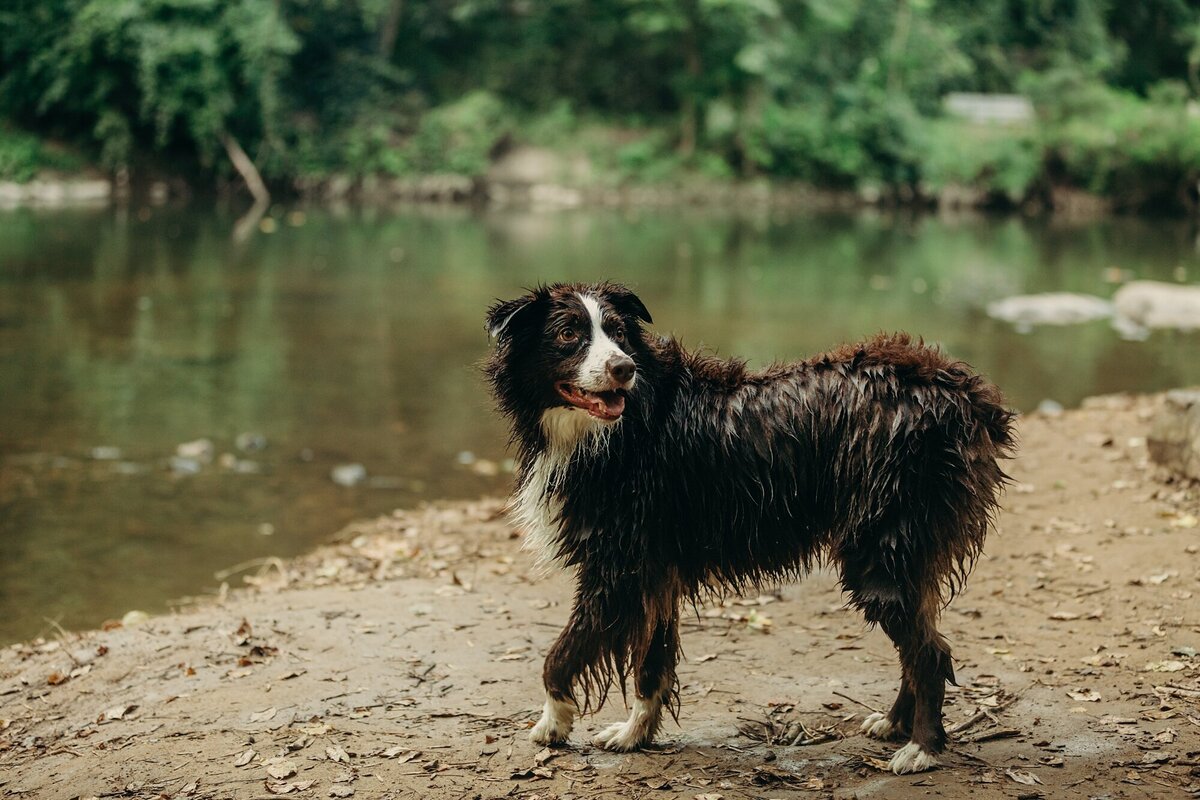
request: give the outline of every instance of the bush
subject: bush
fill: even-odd
[[[953,119],[930,120],[925,132],[921,170],[922,182],[928,188],[937,191],[951,185],[963,185],[1005,195],[1011,202],[1018,202],[1026,196],[1042,174],[1042,152],[1034,129],[1027,127],[973,124]]]
[[[424,115],[416,132],[404,146],[404,153],[414,169],[420,172],[448,172],[466,175],[479,175],[487,170],[491,151],[512,129],[510,114],[500,100],[489,92],[477,91],[468,94],[455,102],[432,109]]]
[[[8,131],[0,127],[0,179],[23,183],[32,180],[41,167],[42,162],[40,142],[35,138],[26,134]]]
[[[75,171],[83,167],[83,161],[74,154],[48,147],[32,135],[0,126],[0,179],[22,183],[32,181],[41,170]]]
[[[1137,206],[1160,203],[1175,204],[1192,190],[1200,176],[1200,121],[1189,107],[1186,91],[1176,84],[1166,83],[1154,87],[1147,98],[1102,86],[1092,86],[1088,92],[1091,102],[1085,110],[1049,110],[1043,136],[1043,146],[1056,173],[1052,178],[1117,200],[1120,205]]]

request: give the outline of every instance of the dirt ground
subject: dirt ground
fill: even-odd
[[[771,595],[707,606],[685,623],[681,724],[668,723],[655,750],[624,756],[590,746],[590,734],[624,715],[619,694],[599,715],[580,721],[569,748],[543,751],[525,738],[540,709],[540,661],[567,613],[568,577],[539,575],[500,513],[500,500],[434,507],[350,526],[332,545],[300,560],[256,565],[246,574],[253,586],[199,602],[174,615],[0,650],[0,797],[250,798],[274,796],[388,798],[839,798],[1155,798],[1200,795],[1200,491],[1167,481],[1147,460],[1143,436],[1157,399],[1105,398],[1060,416],[1027,416],[1021,421],[1022,447],[1000,524],[968,586],[944,614],[943,629],[953,644],[960,687],[947,694],[946,722],[958,732],[939,770],[899,777],[881,769],[896,745],[867,739],[856,731],[869,708],[887,708],[899,680],[895,655],[885,637],[845,609],[832,576],[822,572]]]

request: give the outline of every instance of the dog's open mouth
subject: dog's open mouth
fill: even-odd
[[[555,387],[559,393],[571,406],[584,410],[591,416],[601,420],[614,421],[620,418],[625,409],[626,397],[624,392],[620,390],[597,392],[591,392],[565,382],[559,382]]]

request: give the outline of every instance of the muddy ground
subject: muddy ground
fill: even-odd
[[[1023,445],[999,525],[967,589],[944,614],[943,629],[953,643],[960,688],[949,691],[945,716],[958,732],[940,770],[900,777],[881,770],[895,745],[864,738],[856,730],[870,708],[887,708],[899,678],[894,654],[886,638],[844,608],[833,577],[824,572],[770,595],[704,607],[685,623],[681,724],[668,723],[654,751],[615,756],[588,745],[591,733],[624,715],[619,694],[599,715],[580,722],[569,748],[543,751],[525,738],[540,709],[540,660],[566,615],[570,584],[564,575],[539,575],[500,513],[500,500],[430,508],[351,526],[330,546],[298,561],[266,563],[241,574],[253,583],[165,617],[0,650],[0,797],[252,798],[268,796],[390,798],[695,798],[856,797],[1159,798],[1200,794],[1200,491],[1171,482],[1147,462],[1143,436],[1157,400],[1108,398],[1058,417],[1030,416],[1020,422]]]

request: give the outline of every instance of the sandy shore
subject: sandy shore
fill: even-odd
[[[1021,421],[1022,448],[1000,525],[965,592],[946,611],[942,628],[953,643],[960,686],[948,693],[947,723],[960,729],[940,770],[901,778],[880,770],[894,746],[857,735],[866,709],[890,704],[899,674],[886,638],[844,608],[833,577],[823,572],[764,597],[735,599],[702,609],[685,623],[681,725],[668,723],[654,752],[614,756],[587,745],[590,733],[622,715],[620,695],[598,715],[580,722],[571,748],[543,751],[525,738],[540,706],[540,660],[567,613],[569,582],[563,575],[539,575],[500,513],[500,500],[432,507],[350,526],[329,546],[299,560],[269,563],[248,576],[253,583],[165,618],[0,650],[0,797],[173,797],[558,798],[926,797],[1177,798],[1200,790],[1200,491],[1170,482],[1147,462],[1143,438],[1156,400],[1109,398],[1057,417],[1030,416]]]

